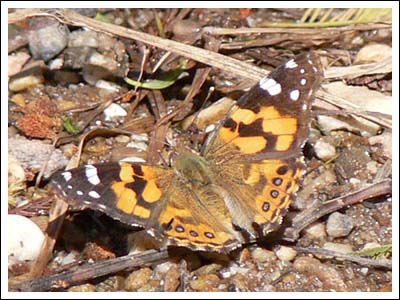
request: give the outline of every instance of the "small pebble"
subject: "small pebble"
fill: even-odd
[[[98,36],[97,32],[89,30],[76,30],[72,32],[71,33],[69,39],[68,47],[70,48],[83,47],[88,47],[97,48],[99,45],[98,40]]]
[[[352,178],[349,179],[349,183],[353,185],[359,185],[361,182],[362,181],[357,178],[352,177]]]
[[[252,258],[255,259],[253,260],[259,263],[263,263],[275,258],[276,258],[276,256],[274,252],[258,247],[251,251]]]
[[[243,267],[235,263],[231,262],[227,271],[223,272],[224,275],[222,276],[227,277],[240,273],[239,274],[245,275],[249,272],[249,268],[247,267]]]
[[[320,140],[318,140],[315,144],[314,146],[314,150],[318,158],[324,161],[327,161],[333,158],[336,154],[336,150],[334,146],[324,141]]]
[[[131,136],[132,140],[137,141],[147,142],[149,141],[149,137],[147,133],[132,133]]]
[[[185,118],[182,122],[182,128],[185,130],[189,128],[193,123],[199,129],[203,130],[209,125],[217,122],[226,115],[229,110],[232,106],[234,102],[233,100],[227,97],[224,97],[219,100],[208,107],[202,110],[198,113],[191,115]]]
[[[338,243],[326,242],[323,246],[324,249],[338,252],[343,253],[349,253],[353,252],[352,246],[348,244],[342,244]]]
[[[17,78],[13,78],[9,83],[9,88],[11,91],[18,92],[37,85],[44,82],[44,78],[42,74],[29,74],[29,75],[22,77]]]
[[[16,104],[21,107],[26,107],[26,99],[25,94],[21,93],[17,93],[19,94],[15,94],[11,97],[10,101]]]
[[[115,137],[115,141],[120,144],[126,144],[130,142],[131,138],[129,136],[125,135],[119,135]]]
[[[96,292],[109,292],[122,291],[124,288],[125,279],[123,276],[119,275],[115,275],[115,276],[108,277],[108,278],[96,285]]]
[[[95,85],[98,89],[99,88],[107,90],[111,92],[116,92],[120,91],[121,87],[121,86],[115,83],[108,81],[106,81],[101,79],[97,81]]]
[[[182,36],[193,35],[197,34],[201,31],[201,27],[197,22],[190,20],[180,20],[176,22],[175,23],[172,30],[174,34],[175,35]]]
[[[327,221],[327,225],[326,229],[329,236],[334,237],[342,237],[346,236],[350,233],[354,226],[354,222],[353,222],[352,218],[344,214],[342,214],[338,212],[333,212],[329,217]]]
[[[314,223],[310,225],[304,230],[306,235],[311,239],[316,239],[316,240],[325,238],[327,236],[326,231],[326,227],[324,223]]]
[[[101,54],[97,52],[93,52],[89,57],[88,62],[88,64],[103,68],[107,70],[111,73],[115,73],[118,70],[119,66],[118,62],[111,58]]]
[[[314,280],[317,276],[319,283],[322,283],[322,287],[324,291],[350,291],[343,279],[341,274],[333,267],[327,264],[321,263],[318,259],[311,257],[297,257],[293,264],[294,270],[301,273],[305,274],[310,280]]]
[[[199,276],[217,272],[222,268],[222,265],[215,263],[210,263],[212,264],[205,265],[201,267],[194,271],[195,274]]]
[[[68,290],[68,292],[95,292],[96,290],[96,289],[95,285],[91,284],[81,284],[83,285],[79,285],[71,287]]]
[[[150,268],[146,267],[147,268],[142,268],[138,270],[133,272],[126,278],[125,283],[125,289],[129,291],[135,291],[139,289],[149,282],[152,271]]]
[[[220,280],[218,276],[215,274],[205,274],[200,276],[198,277],[200,278],[191,281],[189,284],[192,289],[196,291],[209,292],[213,292],[222,291],[217,287]]]
[[[367,163],[367,169],[369,173],[369,174],[374,175],[377,173],[378,169],[378,163],[375,161],[371,161]]]
[[[10,77],[20,72],[23,67],[28,60],[30,59],[30,55],[24,52],[19,52],[15,54],[13,54],[8,56],[8,76]]]
[[[360,49],[360,50],[357,54],[355,61],[356,64],[364,63],[377,62],[381,61],[388,58],[392,56],[392,48],[389,46],[385,44],[369,44]]]
[[[127,147],[134,148],[144,152],[145,151],[147,150],[148,146],[148,144],[144,142],[136,142],[132,141],[130,142],[125,146]]]
[[[119,105],[115,103],[113,103],[107,107],[104,111],[105,119],[105,121],[111,121],[115,119],[113,118],[124,117],[127,115],[127,112]]]
[[[291,261],[296,257],[297,253],[293,248],[284,246],[280,246],[278,250],[276,252],[276,256],[282,261]]]
[[[78,259],[80,255],[77,251],[72,251],[69,253],[64,257],[62,259],[60,262],[61,267],[62,266],[70,264],[75,262],[79,260]]]
[[[320,115],[321,116],[317,116],[318,125],[321,129],[322,131],[327,133],[336,130],[344,129],[349,131],[353,131],[357,129],[353,127],[353,126],[346,122],[342,121],[330,116],[326,116]]]
[[[363,275],[367,275],[367,274],[369,270],[367,267],[364,267],[360,269],[360,271]]]
[[[23,184],[26,180],[24,168],[22,166],[20,161],[13,155],[9,153],[8,156],[8,184],[9,186]]]
[[[11,214],[7,216],[7,223],[8,251],[8,256],[19,261],[29,260],[30,261],[35,260],[38,256],[40,252],[43,241],[45,236],[38,226],[28,218],[23,216]]]
[[[169,269],[166,274],[164,282],[164,291],[167,292],[173,292],[177,290],[180,284],[180,281],[181,273],[180,273],[177,265],[173,264]]]
[[[29,42],[29,47],[32,54],[35,59],[43,59],[44,61],[48,61],[60,53],[67,45],[69,37],[69,32],[68,27],[60,23],[56,22],[41,29],[32,31],[28,38]]]
[[[56,58],[54,59],[50,61],[49,60],[48,66],[50,70],[59,70],[63,67],[64,63],[64,59],[62,58]]]

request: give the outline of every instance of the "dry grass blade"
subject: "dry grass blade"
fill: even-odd
[[[354,262],[360,265],[371,267],[375,267],[388,269],[392,270],[392,261],[388,259],[384,258],[376,259],[360,257],[359,255],[343,253],[325,249],[315,248],[293,247],[298,251],[304,253],[311,253],[309,254],[328,256],[328,257],[332,256],[338,259],[342,259]]]
[[[314,34],[321,29],[315,28],[270,28],[272,27],[264,28],[260,27],[248,28],[228,28],[208,27],[204,27],[203,32],[208,34],[215,35],[237,35],[241,34],[266,33],[290,33],[296,35],[307,35]],[[339,33],[343,32],[352,31],[376,30],[378,29],[391,28],[392,26],[391,24],[379,23],[374,23],[372,24],[361,24],[339,27],[325,28],[326,30],[335,31]]]
[[[391,23],[392,19],[392,9],[388,8],[359,8],[337,9],[327,8],[323,9],[319,8],[313,8],[305,10],[299,22],[295,23],[287,23],[279,22],[275,23],[267,22],[263,22],[261,26],[276,27],[299,28],[311,27],[318,28],[345,26],[378,22],[384,22]]]
[[[355,65],[346,67],[332,67],[326,70],[324,73],[325,78],[353,78],[365,75],[374,74],[384,74],[392,72],[392,59],[393,58],[389,57],[381,61],[372,63],[359,65]]]
[[[55,243],[56,243],[65,215],[68,209],[68,204],[61,199],[56,196],[56,200],[53,204],[50,210],[49,215],[49,223],[48,227],[46,231],[45,239],[42,245],[41,249],[40,254],[34,262],[30,272],[30,277],[33,278],[39,277],[42,273],[49,260],[51,259]]]

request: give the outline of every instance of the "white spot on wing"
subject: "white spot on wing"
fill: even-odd
[[[288,61],[285,65],[286,68],[294,68],[298,67],[297,63],[292,59]]]
[[[76,195],[82,196],[83,194],[83,192],[79,190],[75,192],[78,194]]]
[[[281,93],[281,85],[278,83],[273,79],[268,77],[264,77],[264,78],[260,80],[259,84],[262,89],[267,91],[271,96],[277,95]]]
[[[93,198],[98,199],[100,198],[100,195],[95,191],[90,191],[88,194],[89,196]]]
[[[68,190],[69,189],[72,189],[72,186],[71,185],[67,185]]]
[[[85,168],[85,174],[87,178],[88,181],[93,185],[97,185],[101,182],[97,174],[97,168],[92,165],[86,165]]]
[[[300,81],[300,83],[301,85],[305,85],[307,81],[305,78],[302,78]]]
[[[302,110],[305,111],[307,108],[307,104],[304,103],[302,106]]]
[[[294,101],[297,101],[299,98],[300,94],[299,90],[295,89],[297,90],[292,90],[290,93],[290,99]]]
[[[67,183],[72,177],[72,176],[71,172],[67,171],[60,174],[64,177],[64,179]]]
[[[304,74],[305,73],[305,69],[303,68],[301,68],[300,71],[300,73]]]

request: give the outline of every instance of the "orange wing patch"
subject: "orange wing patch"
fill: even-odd
[[[153,203],[159,201],[163,193],[161,188],[156,184],[157,176],[154,167],[142,165],[142,166],[125,163],[121,163],[119,177],[123,181],[113,181],[111,188],[115,193],[117,202],[116,204],[117,208],[128,214],[132,214],[145,219],[149,218],[151,213],[150,209],[145,207],[145,203]]]
[[[276,108],[271,105],[266,107],[261,107],[259,112],[255,112],[249,109],[239,108],[235,108],[229,119],[226,120],[220,130],[218,136],[222,144],[232,144],[244,154],[254,154],[265,151],[285,151],[289,149],[294,141],[294,137],[298,129],[298,122],[296,117],[282,113]]]
[[[255,223],[262,225],[270,223],[280,223],[282,216],[285,215],[294,194],[299,189],[299,181],[303,173],[304,168],[303,164],[300,159],[280,160],[268,160],[261,163],[252,164],[250,167],[249,175],[245,181],[249,184],[255,186],[258,184],[263,183],[262,191],[257,195],[255,200],[259,213],[255,217]]]

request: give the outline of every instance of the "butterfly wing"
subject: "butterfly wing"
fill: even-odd
[[[233,160],[261,160],[265,158],[277,158],[297,156],[301,150],[302,145],[308,136],[308,129],[310,121],[310,111],[312,100],[322,78],[322,67],[318,57],[314,52],[300,55],[277,68],[241,97],[215,132],[207,141],[203,155],[212,159],[219,164]]]
[[[50,184],[57,193],[61,194],[66,201],[73,205],[82,206],[101,211],[105,213],[113,218],[132,226],[141,227],[145,228],[151,219],[152,213],[158,205],[164,201],[165,197],[165,191],[169,189],[171,175],[173,175],[172,170],[159,167],[136,163],[126,163],[111,163],[92,165],[87,165],[67,171],[60,172],[52,176]]]
[[[307,138],[312,100],[322,78],[322,67],[318,56],[312,52],[297,57],[280,66],[268,76],[264,78],[238,101],[216,131],[207,141],[204,155],[208,160],[213,161],[214,172],[222,176],[214,178],[218,184],[229,192],[229,196],[225,200],[229,208],[235,224],[248,232],[252,237],[257,233],[262,236],[280,224],[299,185],[304,169],[301,148]]]
[[[167,193],[168,197],[165,202],[154,211],[154,216],[153,223],[149,224],[148,233],[156,238],[162,239],[166,237],[169,245],[181,246],[196,250],[224,252],[228,252],[240,246],[244,241],[241,234],[234,229],[232,220],[229,212],[225,205],[223,192],[218,186],[208,185],[203,187],[197,186],[195,188],[184,178],[177,176]]]
[[[126,163],[106,163],[108,164],[87,165],[74,169],[57,173],[53,176],[50,184],[56,192],[60,193],[68,203],[101,211],[113,218],[129,225],[143,228],[151,235],[160,240],[166,240],[168,244],[187,247],[196,250],[229,251],[241,245],[240,237],[233,229],[229,214],[220,195],[210,187],[198,188],[194,191],[189,188],[184,178],[175,175],[172,169],[158,167],[144,164]]]
[[[311,101],[321,78],[322,70],[319,60],[314,53],[302,55],[278,68],[242,97],[207,142],[201,158],[193,154],[180,155],[173,168],[166,168],[136,163],[113,163],[97,165],[88,165],[75,169],[58,173],[52,177],[51,186],[71,204],[83,205],[102,212],[129,225],[141,227],[156,238],[167,238],[170,244],[188,247],[195,250],[213,250],[223,252],[232,250],[245,241],[236,226],[246,230],[252,239],[261,229],[261,234],[267,233],[279,224],[289,205],[301,177],[303,166],[301,156],[301,147],[308,134]]]

